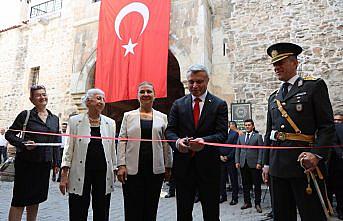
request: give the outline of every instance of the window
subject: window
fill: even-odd
[[[29,87],[33,85],[37,85],[39,81],[39,74],[40,66],[36,67],[31,68],[30,76],[29,81]]]
[[[62,0],[51,0],[35,5],[31,7],[30,18],[32,18],[43,15],[48,13],[52,13],[61,10],[62,6]]]

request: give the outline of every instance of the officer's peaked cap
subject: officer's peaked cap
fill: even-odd
[[[271,61],[272,64],[277,62],[290,56],[296,56],[300,54],[302,52],[302,48],[298,45],[291,43],[278,43],[271,45],[267,50],[267,54],[272,58]]]

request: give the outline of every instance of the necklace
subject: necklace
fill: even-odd
[[[151,113],[147,113],[141,112],[140,115],[141,119],[150,119],[148,120],[152,119],[152,111]]]
[[[100,117],[95,119],[88,116],[89,121],[91,126],[99,126],[101,122],[101,118]]]

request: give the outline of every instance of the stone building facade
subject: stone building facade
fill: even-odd
[[[334,110],[343,110],[343,59],[343,1],[339,0],[248,0],[171,0],[171,10],[169,51],[175,58],[174,66],[180,74],[179,79],[185,85],[185,71],[191,63],[203,63],[211,70],[209,90],[229,103],[243,101],[251,103],[253,117],[259,130],[264,132],[268,96],[281,85],[273,75],[273,69],[265,49],[274,42],[292,42],[301,45],[305,51],[299,56],[300,61],[299,72],[302,76],[310,75],[323,78],[327,83]],[[70,114],[82,110],[79,99],[93,83],[96,58],[97,31],[100,2],[92,0],[52,0],[63,4],[59,10],[30,18],[30,16],[23,17],[17,26],[0,31],[0,103],[0,126],[8,126],[21,110],[32,107],[28,99],[28,89],[33,80],[33,71],[39,66],[39,83],[46,85],[49,96],[49,109],[60,116],[65,122]],[[37,2],[32,0],[29,4],[25,1],[15,0],[21,3],[21,12],[26,10],[28,15]]]

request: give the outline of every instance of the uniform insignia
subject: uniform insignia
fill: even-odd
[[[274,57],[278,55],[278,51],[277,50],[273,50],[271,53],[271,56]]]
[[[302,79],[307,80],[316,80],[318,79],[312,76],[307,76]]]
[[[297,103],[299,104],[296,104],[296,109],[299,113],[300,112],[303,110],[303,105],[301,103]]]
[[[298,82],[298,87],[301,87],[303,84],[303,80],[301,78]]]
[[[307,94],[306,90],[305,92],[298,93],[295,95],[296,97],[306,95]]]

